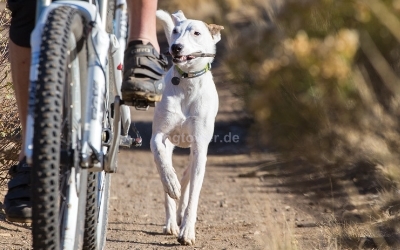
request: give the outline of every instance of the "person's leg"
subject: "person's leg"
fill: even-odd
[[[156,27],[156,18],[157,0],[127,0],[128,7],[129,23],[128,45],[125,51],[124,62],[124,75],[121,89],[124,102],[129,105],[137,106],[138,100],[144,100],[153,103],[161,100],[164,84],[161,80],[162,76],[165,72],[168,63],[164,56],[159,54],[160,48],[157,40]]]
[[[30,183],[30,168],[26,162],[24,155],[23,148],[25,137],[27,112],[28,108],[29,84],[29,76],[31,52],[30,48],[19,46],[10,40],[9,43],[9,57],[11,68],[12,80],[14,88],[22,130],[22,149],[19,155],[19,164],[11,167],[9,172],[11,179],[8,183],[8,191],[4,199],[4,204],[6,217],[9,221],[16,222],[31,222],[31,214]]]
[[[12,16],[9,33],[9,57],[11,68],[12,77],[19,115],[22,127],[22,144],[24,144],[26,132],[26,124],[29,94],[29,77],[31,52],[30,45],[30,34],[34,27],[35,13],[36,5],[36,1],[26,0],[27,1],[15,0],[8,0],[8,6],[12,13]],[[11,167],[9,171],[11,178],[8,184],[8,188],[7,193],[4,198],[4,209],[6,214],[6,218],[10,221],[17,222],[31,222],[32,210],[30,183],[30,168],[26,162],[22,149],[19,158],[19,163]]]
[[[26,133],[26,122],[28,110],[29,88],[29,77],[31,54],[31,49],[26,47],[22,47],[17,45],[10,40],[9,43],[9,58],[11,66],[12,81],[13,83],[15,94],[18,110],[20,120],[22,129],[22,149],[24,148],[25,137]],[[24,157],[24,153],[21,149],[21,152],[19,156],[19,160],[22,161]]]
[[[139,40],[143,41],[144,44],[151,43],[158,53],[160,50],[157,38],[156,29],[156,18],[155,13],[157,9],[157,0],[127,0],[128,9],[129,17],[129,26],[128,43],[132,41]]]

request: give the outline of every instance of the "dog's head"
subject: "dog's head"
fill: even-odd
[[[179,65],[183,68],[194,69],[198,65],[203,68],[205,64],[209,63],[214,59],[211,57],[198,57],[190,55],[193,53],[204,53],[215,54],[216,49],[215,45],[221,38],[220,30],[224,29],[223,26],[212,24],[207,24],[202,21],[187,19],[181,10],[172,15],[174,26],[171,33],[170,42],[170,46],[169,51],[173,58],[173,62]]]

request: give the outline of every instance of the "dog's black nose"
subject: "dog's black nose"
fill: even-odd
[[[183,47],[183,45],[181,44],[173,44],[171,47],[171,49],[174,54],[177,54],[182,51]]]

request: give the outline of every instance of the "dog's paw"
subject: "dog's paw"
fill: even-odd
[[[167,235],[173,235],[178,236],[179,232],[179,228],[176,222],[168,222],[163,228],[163,233]]]
[[[170,171],[171,172],[165,172],[164,176],[163,177],[163,181],[164,190],[172,199],[176,199],[177,200],[180,198],[181,194],[181,186],[176,174],[174,172]]]
[[[195,227],[193,226],[182,226],[180,230],[180,233],[178,238],[178,242],[182,245],[194,245],[195,243]]]

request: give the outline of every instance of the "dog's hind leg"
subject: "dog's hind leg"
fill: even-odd
[[[196,143],[193,144],[191,148],[191,159],[190,174],[189,197],[187,205],[182,222],[180,226],[180,231],[179,235],[178,240],[182,245],[193,245],[195,242],[195,228],[197,213],[198,203],[201,189],[204,178],[206,164],[207,158],[207,153],[208,141],[198,141],[202,139],[199,138]]]
[[[155,162],[165,191],[171,198],[175,199],[179,199],[181,194],[181,187],[178,178],[172,165],[172,156],[173,144],[167,139],[163,133],[158,133],[153,135],[151,141],[151,150],[153,153]]]

